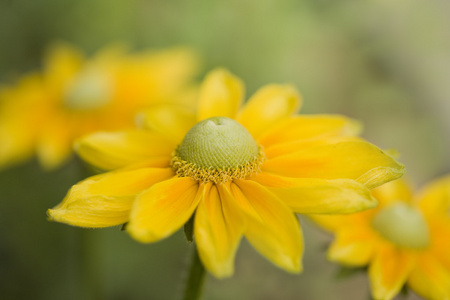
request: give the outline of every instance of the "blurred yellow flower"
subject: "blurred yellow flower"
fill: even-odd
[[[336,237],[328,252],[329,259],[350,266],[369,266],[368,271],[372,292],[374,299],[392,299],[401,289],[405,283],[414,291],[427,299],[434,299],[438,300],[450,299],[450,176],[436,181],[425,187],[423,191],[414,196],[409,186],[402,179],[384,185],[373,190],[373,196],[379,201],[379,205],[376,209],[345,216],[313,216],[314,220],[329,231],[335,233]]]
[[[83,227],[108,227],[128,222],[126,229],[137,241],[154,242],[171,235],[188,221],[195,212],[194,235],[202,262],[216,277],[226,277],[233,273],[235,252],[243,235],[255,248],[276,265],[292,272],[300,272],[303,241],[299,225],[294,213],[347,213],[359,211],[377,206],[368,189],[402,176],[403,166],[371,144],[352,136],[358,132],[358,124],[344,117],[335,115],[295,115],[300,106],[300,97],[295,88],[288,85],[267,85],[256,92],[242,108],[244,86],[241,80],[224,70],[218,69],[208,74],[200,88],[198,107],[195,112],[180,107],[160,105],[148,110],[140,120],[144,130],[123,131],[114,133],[95,133],[78,140],[77,151],[82,158],[98,168],[112,171],[86,179],[73,187],[61,204],[47,211],[51,220]]]
[[[111,47],[101,50],[91,59],[85,59],[78,50],[67,45],[59,44],[52,47],[45,61],[43,71],[30,74],[21,79],[16,86],[0,88],[0,168],[19,162],[36,154],[42,165],[49,170],[62,164],[71,154],[74,139],[91,132],[101,130],[114,130],[133,127],[135,113],[147,105],[162,102],[188,102],[188,92],[197,64],[195,56],[190,50],[181,48],[155,52],[146,52],[130,55],[125,53],[121,47]]]

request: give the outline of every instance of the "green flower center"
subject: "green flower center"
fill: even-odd
[[[175,172],[181,177],[191,177],[198,181],[207,182],[222,183],[236,178],[243,179],[255,173],[259,172],[262,164],[265,158],[263,150],[256,142],[251,135],[241,124],[227,117],[213,117],[200,122],[190,129],[181,143],[174,152],[172,156],[171,165]]]
[[[393,243],[401,247],[416,249],[422,249],[427,247],[430,243],[429,230],[426,221],[420,211],[409,205],[403,202],[397,202],[381,210],[377,213],[372,221],[373,228],[382,236]]]
[[[112,83],[108,75],[100,70],[93,68],[87,68],[78,75],[69,85],[65,93],[64,104],[67,108],[75,110],[94,110],[105,106],[110,102],[112,91]]]

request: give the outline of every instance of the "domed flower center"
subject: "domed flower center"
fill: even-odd
[[[265,158],[263,150],[256,142],[251,135],[242,125],[235,121],[226,117],[213,117],[200,122],[190,129],[182,142],[173,153],[171,162],[171,166],[179,177],[191,177],[197,181],[206,182],[222,183],[234,179],[243,179],[255,173],[259,172],[262,164]]]
[[[87,68],[78,75],[69,85],[65,93],[64,104],[67,108],[77,110],[92,110],[97,109],[106,105],[110,102],[112,91],[112,83],[110,78],[106,73],[101,70],[93,68]]]
[[[397,202],[383,209],[377,213],[372,221],[373,228],[382,236],[393,243],[401,247],[416,249],[422,249],[427,247],[430,243],[429,230],[426,221],[420,211],[409,205],[403,202]]]

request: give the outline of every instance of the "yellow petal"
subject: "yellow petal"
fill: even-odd
[[[157,132],[162,136],[166,137],[176,144],[180,144],[186,134],[196,123],[195,113],[193,109],[179,105],[161,104],[152,106],[138,115],[138,118],[144,128],[153,131]]]
[[[289,178],[264,172],[250,178],[269,188],[274,194],[291,208],[295,213],[312,214],[324,214],[330,213],[337,214],[352,213],[372,208],[376,206],[377,202],[372,196],[369,189],[365,186],[353,180],[347,179],[336,179],[332,180],[303,178]]]
[[[450,248],[450,218],[446,216],[441,217],[434,215],[428,220],[429,230],[431,238],[431,246],[430,253],[438,260],[450,271],[450,254],[449,256]]]
[[[375,299],[386,300],[394,298],[395,295],[398,294],[402,287],[405,283],[411,271],[414,261],[410,254],[408,254],[397,248],[389,247],[385,247],[378,250],[376,255],[369,267],[369,275],[373,298]]]
[[[408,284],[411,289],[426,299],[437,300],[450,300],[450,271],[441,265],[431,256],[422,256],[417,265],[413,270],[408,280]]]
[[[340,142],[359,141],[363,141],[363,139],[356,137],[340,137],[322,138],[313,138],[282,143],[269,146],[263,149],[268,160],[276,157],[294,153],[306,150],[310,148],[329,145],[336,144]]]
[[[303,252],[303,240],[302,235],[298,221],[292,211],[274,195],[263,186],[255,182],[248,180],[235,180],[230,189],[232,194],[240,206],[246,214],[246,226],[244,234],[251,244],[268,259],[276,265],[290,272],[301,272],[302,269],[301,260]],[[248,211],[253,209],[253,213]]]
[[[91,177],[73,186],[68,193],[63,202],[54,208],[48,210],[48,214],[51,220],[81,227],[107,227],[122,224],[128,221],[130,209],[137,194],[156,183],[171,177],[173,173],[171,169],[161,169],[147,168],[135,170],[111,172]]]
[[[244,85],[240,79],[223,69],[217,69],[212,71],[207,75],[200,88],[200,91],[198,107],[198,121],[217,116],[228,117],[234,119],[239,108],[243,100],[244,94]]]
[[[328,251],[328,259],[334,261],[350,266],[364,266],[368,264],[374,253],[374,241],[373,237],[367,229],[363,228],[352,227],[345,230],[338,231],[335,239]]]
[[[351,141],[349,142],[341,142],[336,144],[313,147],[302,151],[277,157],[266,161],[263,166],[263,170],[285,176],[290,177],[336,179],[343,178],[354,179],[370,188],[373,188],[386,182],[399,178],[404,172],[404,166],[375,146],[369,143],[360,141]]]
[[[51,170],[57,167],[67,160],[72,153],[73,136],[71,134],[71,130],[63,118],[56,117],[45,126],[37,144],[37,153],[39,160],[44,168]]]
[[[295,141],[321,137],[322,138],[326,138],[340,136],[351,136],[358,135],[361,130],[361,126],[358,122],[342,116],[336,115],[303,115],[289,118],[261,136],[258,141],[265,147],[275,144]]]
[[[8,166],[29,158],[35,154],[37,139],[43,127],[46,123],[49,117],[49,111],[48,107],[45,103],[48,96],[43,84],[41,76],[33,73],[22,78],[17,85],[10,87],[0,87],[0,168]]]
[[[139,195],[133,205],[130,216],[130,220],[127,226],[127,230],[136,240],[146,243],[153,242],[164,238],[172,234],[187,222],[193,213],[202,197],[202,190],[198,193],[199,188],[197,182],[188,177],[181,178],[175,177],[173,178],[156,184],[149,189]]]
[[[158,134],[146,131],[133,130],[135,131],[107,132],[98,132],[84,137],[79,140],[76,145],[76,150],[81,158],[97,168],[105,170],[110,170],[122,167],[150,159],[156,157],[161,157],[165,156],[170,158],[171,152],[175,149],[175,145],[168,141],[163,137]]]
[[[279,122],[297,112],[300,106],[301,100],[300,96],[295,88],[289,85],[276,85],[274,84],[265,86],[258,90],[248,101],[241,111],[240,111],[237,119],[256,139],[267,130],[269,130]]]
[[[28,159],[34,154],[35,150],[35,134],[30,132],[25,126],[14,126],[18,123],[14,122],[6,122],[4,119],[0,125],[0,170],[4,168],[14,164]]]
[[[234,257],[244,229],[244,224],[234,199],[228,190],[219,185],[208,184],[205,188],[203,198],[200,202],[196,211],[195,218],[194,233],[200,257],[205,267],[213,274],[219,278],[227,277],[232,275],[234,270]]]
[[[450,211],[450,176],[446,176],[434,181],[427,185],[421,192],[419,198],[419,206],[423,209],[425,213],[429,214],[446,212]]]
[[[313,220],[312,221],[318,225],[323,229],[330,232],[336,233],[343,229],[344,228],[350,225],[350,226],[353,225],[352,221],[353,220],[349,217],[353,215],[340,215],[332,214],[334,215],[318,214],[312,214],[308,215],[308,217]]]
[[[137,57],[136,61],[145,73],[138,77],[148,77],[149,81],[148,92],[150,96],[159,95],[162,99],[180,103],[179,99],[174,98],[175,94],[181,90],[188,83],[192,80],[197,72],[199,63],[199,59],[196,53],[192,49],[183,47],[178,47],[160,51],[143,53],[141,56]]]
[[[402,201],[409,203],[411,202],[413,197],[411,188],[406,181],[402,179],[395,180],[382,185],[372,190],[372,194],[379,202],[383,206],[387,206],[393,202]]]
[[[63,43],[53,44],[49,50],[45,62],[45,76],[46,80],[49,84],[49,87],[57,93],[62,93],[74,76],[81,68],[84,60],[83,55],[79,50]]]

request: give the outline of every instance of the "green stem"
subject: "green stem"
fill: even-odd
[[[199,300],[201,297],[206,274],[205,269],[202,263],[199,258],[197,249],[194,243],[192,260],[190,268],[189,275],[186,285],[184,296],[183,300]]]

